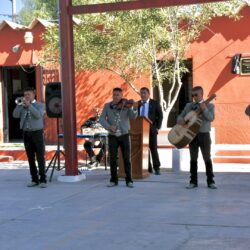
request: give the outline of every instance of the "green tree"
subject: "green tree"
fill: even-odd
[[[58,7],[57,0],[22,0],[23,4],[23,8],[20,11],[18,15],[18,22],[24,25],[29,25],[35,18],[39,18],[49,20],[58,20]]]
[[[227,15],[236,17],[237,10],[243,3],[239,0],[235,0],[219,3],[176,7],[157,9],[131,11],[84,15],[77,16],[82,20],[80,24],[74,27],[75,58],[76,68],[80,70],[90,70],[94,71],[102,69],[107,69],[117,74],[137,92],[138,91],[133,83],[140,74],[147,72],[152,72],[154,80],[152,84],[159,89],[159,97],[164,113],[164,119],[163,126],[166,126],[169,113],[173,106],[178,96],[182,84],[181,80],[182,74],[187,71],[184,65],[185,55],[192,41],[198,38],[201,31],[208,27],[210,20],[217,16]],[[59,62],[59,50],[58,27],[53,27],[44,37],[47,42],[45,48],[44,61],[54,61]],[[167,96],[164,96],[162,83],[167,79],[169,86]],[[81,4],[100,2],[98,1],[86,1],[82,0]],[[111,2],[108,0],[101,2]]]

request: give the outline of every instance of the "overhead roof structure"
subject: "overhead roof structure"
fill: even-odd
[[[66,176],[74,176],[78,175],[77,149],[76,126],[76,114],[75,91],[75,78],[74,55],[73,32],[73,15],[77,14],[98,13],[117,11],[124,11],[141,9],[158,8],[174,6],[220,2],[224,0],[146,0],[142,0],[121,2],[98,4],[75,6],[72,5],[72,0],[59,0],[60,16],[60,30],[61,52],[61,63],[63,100],[68,100],[63,103],[63,113],[64,135],[65,161],[65,172]]]
[[[55,25],[55,23],[39,18],[34,19],[31,23],[30,23],[28,27],[29,29],[33,29],[38,23],[42,24],[45,28],[50,27]]]
[[[51,26],[55,25],[55,24],[46,20],[40,18],[36,18],[27,26],[16,23],[11,21],[5,20],[3,20],[0,24],[0,30],[7,26],[13,29],[14,30],[24,30],[33,29],[36,25],[40,23],[42,25],[46,28]]]
[[[3,20],[0,24],[0,30],[1,30],[5,27],[7,26],[13,29],[14,30],[24,30],[28,28],[27,26],[21,25],[11,21],[5,20]]]
[[[46,28],[56,25],[58,21],[57,19],[57,22],[53,22],[39,18],[35,18],[28,26],[22,25],[8,20],[4,20],[1,22],[0,23],[0,30],[7,26],[14,30],[24,30],[33,29],[36,25],[40,24]],[[73,23],[77,25],[80,24],[81,20],[75,17],[73,17]]]

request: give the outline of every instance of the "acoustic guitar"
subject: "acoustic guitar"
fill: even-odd
[[[176,124],[170,131],[168,135],[168,139],[170,143],[179,149],[184,147],[191,142],[198,133],[202,123],[202,119],[200,115],[201,113],[201,108],[196,109],[198,110],[188,112],[184,118],[185,122],[186,121],[184,125]],[[205,104],[207,104],[215,98],[217,96],[214,94],[208,98],[205,102]]]

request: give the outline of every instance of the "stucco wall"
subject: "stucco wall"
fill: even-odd
[[[232,58],[236,53],[241,53],[243,57],[250,57],[250,31],[249,27],[250,19],[250,7],[246,7],[241,14],[244,17],[237,21],[224,17],[214,19],[208,27],[202,33],[199,39],[193,43],[189,52],[193,60],[193,81],[194,85],[203,85],[206,97],[214,93],[218,96],[214,102],[216,110],[216,118],[213,124],[215,128],[216,140],[217,144],[250,144],[250,123],[249,119],[244,112],[246,107],[250,102],[250,75],[237,75],[231,73]]]
[[[122,87],[124,94],[124,98],[138,100],[140,99],[138,94],[127,84],[117,75],[112,73],[108,71],[100,71],[95,73],[83,72],[77,73],[76,78],[76,99],[77,121],[77,130],[80,131],[80,126],[88,117],[92,115],[91,109],[95,107],[98,107],[102,109],[105,103],[112,100],[112,89],[116,87]],[[146,75],[141,77],[134,83],[138,90],[144,86],[149,87],[150,80],[148,75],[147,77]]]

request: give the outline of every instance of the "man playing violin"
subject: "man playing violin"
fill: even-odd
[[[108,140],[110,161],[110,167],[111,175],[110,182],[107,187],[113,187],[118,185],[117,161],[118,149],[120,147],[123,158],[126,177],[126,186],[132,188],[133,186],[133,182],[131,174],[131,160],[130,154],[131,148],[130,137],[128,132],[130,128],[130,123],[129,118],[137,118],[137,113],[138,103],[134,102],[134,103],[128,101],[122,98],[123,97],[123,93],[121,88],[113,88],[113,101],[105,104],[102,113],[100,117],[100,122],[103,127],[109,132]]]
[[[214,119],[214,105],[211,103],[205,104],[203,97],[203,89],[201,86],[197,86],[192,89],[192,96],[194,101],[190,103],[187,103],[184,109],[178,117],[176,122],[181,125],[185,125],[188,121],[185,121],[185,117],[190,111],[194,110],[201,109],[201,113],[202,123],[198,134],[194,138],[189,145],[190,157],[190,183],[186,188],[190,189],[198,187],[198,178],[197,174],[198,166],[198,157],[199,147],[201,150],[206,169],[207,181],[208,188],[215,189],[217,188],[215,184],[214,179],[213,169],[211,157],[211,139],[210,137],[211,123]]]

